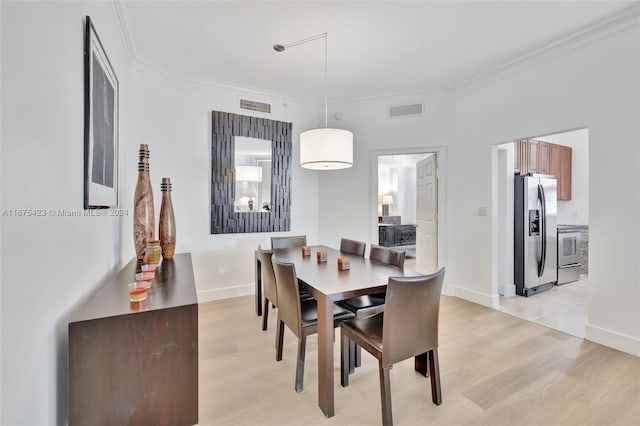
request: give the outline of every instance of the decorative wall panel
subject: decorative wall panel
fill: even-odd
[[[211,234],[269,232],[290,231],[290,208],[291,204],[290,193],[292,138],[291,134],[292,124],[273,120],[217,111],[212,111],[212,170],[211,193]],[[235,189],[235,172],[234,157],[236,136],[240,136],[270,140],[272,144],[272,165],[271,212],[234,212]]]

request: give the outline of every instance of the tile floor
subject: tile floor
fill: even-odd
[[[587,276],[582,275],[579,281],[557,286],[542,293],[529,297],[515,296],[506,298],[500,295],[500,311],[570,334],[584,339],[587,316],[587,299],[588,283]]]
[[[523,319],[528,320],[580,338],[585,338],[585,327],[587,319],[587,304],[588,276],[582,274],[579,281],[554,287],[542,293],[529,297],[515,296],[506,298],[500,295],[500,306],[498,310]],[[415,258],[406,258],[404,268],[415,270]]]

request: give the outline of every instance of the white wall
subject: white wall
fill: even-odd
[[[3,402],[2,393],[2,352],[3,347],[2,344],[2,324],[3,324],[1,312],[0,313],[0,423],[2,418],[2,400]],[[1,131],[2,127],[2,104],[0,101],[0,175],[1,177],[2,153],[2,147],[1,143],[3,139]],[[2,244],[0,243],[0,308],[2,305],[2,260]],[[3,93],[2,89],[2,80],[1,76],[2,72],[2,55],[0,54],[0,100]],[[0,37],[2,33],[2,2],[0,2]],[[0,210],[3,206],[2,197],[2,186],[0,183]],[[0,218],[0,242],[2,241],[2,221]],[[0,52],[2,51],[1,42],[0,43]]]
[[[120,142],[126,145],[131,138],[131,69],[127,60],[111,3],[103,2],[38,3],[34,2],[2,2],[1,31],[1,173],[2,209],[58,209],[81,210],[83,206],[83,49],[85,15],[90,15],[120,82]],[[2,217],[1,262],[2,303],[1,308],[2,374],[1,425],[49,425],[66,422],[67,327],[66,318],[83,299],[124,260],[120,253],[120,232],[130,218],[120,219],[108,217],[55,217],[47,213],[45,217]],[[121,189],[129,186],[125,173],[120,176]]]
[[[222,88],[168,84],[146,73],[136,71],[134,75],[133,96],[135,126],[130,148],[134,152],[140,143],[148,143],[151,153],[150,170],[154,193],[155,211],[159,213],[161,200],[160,183],[162,177],[171,177],[173,188],[172,198],[176,217],[177,241],[176,252],[191,252],[199,300],[203,301],[252,293],[254,289],[253,252],[259,244],[270,248],[270,238],[274,233],[212,235],[210,231],[211,133],[211,111],[218,110],[246,115],[259,116],[293,123],[292,213],[291,232],[281,235],[306,234],[311,245],[318,243],[318,205],[317,188],[318,172],[299,168],[299,132],[318,125],[321,119],[319,106]],[[238,109],[240,96],[273,104],[272,114],[261,114]],[[133,250],[133,236],[124,236],[125,249]],[[132,159],[127,168],[135,170],[136,159]],[[133,199],[132,191],[129,198]]]
[[[478,216],[478,208],[492,207],[492,145],[513,141],[525,135],[554,134],[568,129],[589,128],[589,166],[590,284],[587,338],[631,353],[640,354],[640,315],[639,238],[620,239],[620,235],[640,236],[640,190],[639,179],[629,179],[629,171],[638,169],[639,149],[639,45],[638,19],[588,41],[584,40],[532,59],[457,92],[454,97],[444,94],[427,98],[425,116],[401,120],[388,120],[387,106],[419,101],[417,97],[387,98],[340,103],[331,106],[343,114],[344,121],[332,124],[354,131],[355,159],[354,168],[330,174],[323,174],[319,182],[320,214],[320,234],[324,243],[333,244],[342,236],[364,239],[368,237],[368,199],[376,196],[369,172],[370,162],[364,161],[373,151],[401,147],[442,145],[446,147],[447,163],[446,207],[448,212],[446,236],[446,262],[448,287],[454,287],[458,296],[489,306],[497,306],[497,267],[493,260],[497,253],[492,230],[494,212],[489,209],[489,216]]]
[[[354,131],[354,166],[349,169],[323,173],[319,179],[319,202],[320,212],[319,221],[320,243],[336,246],[342,237],[350,238],[377,244],[377,234],[372,234],[371,230],[376,228],[376,220],[375,211],[370,207],[377,204],[377,174],[371,175],[372,164],[377,165],[376,150],[394,149],[395,153],[402,153],[405,148],[418,148],[412,152],[429,152],[432,148],[446,146],[455,134],[453,97],[448,93],[421,95],[335,103],[329,105],[330,112],[342,112],[342,121],[333,121],[329,125]],[[424,115],[397,119],[388,119],[388,108],[393,105],[410,104],[424,102]],[[390,156],[392,151],[383,153]]]
[[[571,200],[565,201],[558,201],[558,224],[585,225],[589,225],[589,132],[587,128],[574,131],[566,132],[547,136],[537,137],[535,139],[562,145],[568,146],[572,148],[572,189]]]
[[[496,235],[497,239],[496,243],[497,257],[494,261],[497,269],[497,285],[498,293],[507,297],[515,295],[514,271],[514,183],[515,143],[500,144],[496,148],[496,175],[497,179],[494,200]]]
[[[245,92],[161,80],[129,64],[111,2],[2,3],[1,28],[2,144],[1,148],[2,208],[83,209],[83,59],[84,15],[90,14],[120,81],[120,207],[129,211],[129,215],[119,220],[106,217],[2,217],[1,263],[2,389],[0,425],[65,424],[67,405],[67,318],[106,278],[134,256],[131,213],[137,173],[137,151],[140,143],[150,144],[151,168],[157,223],[161,200],[160,181],[163,176],[171,177],[174,190],[172,194],[177,224],[177,252],[192,251],[199,301],[253,292],[253,251],[259,243],[270,247],[269,234],[209,235],[209,213],[211,169],[211,110],[243,113],[238,107],[240,96],[274,103],[272,119],[293,122],[293,164],[299,163],[298,133],[321,122],[321,107]],[[292,233],[307,233],[310,243],[318,243],[317,172],[294,167],[292,171]]]
[[[588,44],[583,41],[576,47],[553,52],[458,93],[457,102],[457,125],[458,137],[448,153],[450,160],[450,196],[452,206],[450,244],[457,244],[447,266],[458,286],[491,299],[495,272],[488,269],[492,234],[490,227],[477,227],[465,205],[489,204],[490,199],[490,144],[514,140],[525,135],[553,134],[566,129],[589,128],[589,192],[590,264],[587,338],[640,356],[640,238],[640,182],[633,172],[639,165],[640,130],[637,123],[640,112],[640,37],[637,17],[632,27],[618,28]]]

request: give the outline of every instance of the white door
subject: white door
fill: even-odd
[[[437,222],[438,207],[437,204],[437,155],[433,154],[426,158],[416,163],[416,183],[417,187],[416,194],[417,195],[416,206],[417,210],[416,215],[417,219],[416,240],[416,272],[426,274],[436,272],[438,266],[437,251],[438,253]]]

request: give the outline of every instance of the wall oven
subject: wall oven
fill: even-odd
[[[574,229],[564,229],[558,228],[558,247],[557,251],[558,257],[558,285],[569,283],[579,280],[580,269],[581,265],[580,260],[580,232]]]

